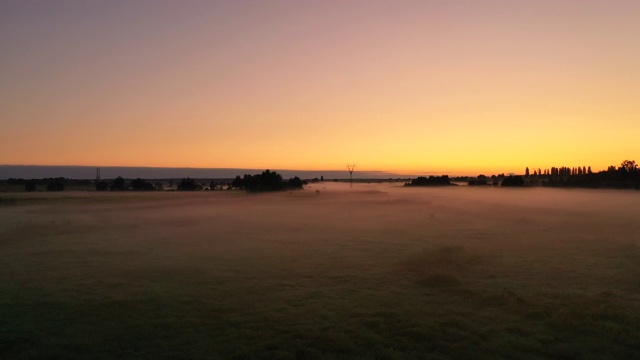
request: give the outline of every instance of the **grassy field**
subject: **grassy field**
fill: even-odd
[[[252,194],[236,191],[185,193],[106,193],[84,192],[0,194],[0,359],[372,359],[640,359],[640,193],[635,191],[473,188],[403,188],[395,184],[354,184],[320,183],[298,192]]]

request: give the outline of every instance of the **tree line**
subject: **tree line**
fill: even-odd
[[[454,181],[467,180],[469,186],[497,186],[512,187],[533,186],[640,189],[640,170],[635,160],[625,160],[618,166],[609,166],[605,171],[593,172],[591,166],[569,166],[552,167],[544,170],[540,168],[531,170],[526,166],[524,175],[508,175],[502,174],[487,176],[481,174],[476,177],[460,178],[455,178]],[[260,174],[237,176],[231,182],[220,182],[212,181],[208,184],[198,183],[195,179],[183,178],[176,184],[175,190],[184,191],[235,189],[243,189],[249,192],[276,191],[301,188],[307,183],[296,176],[286,180],[278,173],[267,169]],[[127,182],[123,177],[119,176],[111,181],[101,180],[97,181],[56,178],[35,179],[29,180],[13,178],[0,182],[12,186],[24,186],[24,191],[34,191],[44,186],[47,191],[62,191],[70,187],[85,188],[94,184],[97,191],[145,191],[164,190],[163,184],[159,182],[153,183],[147,180],[139,178]],[[449,186],[454,185],[448,175],[438,176],[418,177],[404,186]],[[174,189],[172,180],[169,186]]]
[[[591,171],[591,167],[567,167],[553,168],[545,175],[539,174],[527,177],[527,183],[533,185],[560,187],[575,187],[598,188],[640,189],[640,171],[637,164],[634,160],[625,160],[618,166],[611,165],[605,170],[597,172]]]
[[[30,192],[35,191],[39,188],[43,188],[49,191],[63,191],[69,187],[73,187],[84,188],[91,185],[92,181],[84,179],[83,180],[73,179],[69,179],[61,177],[55,178],[31,179],[22,179],[10,178],[0,183],[15,187],[23,187],[25,191]]]
[[[457,177],[452,181],[467,181],[468,186],[492,186],[513,187],[536,186],[563,187],[608,188],[631,189],[640,189],[640,169],[634,160],[625,160],[618,166],[609,166],[605,171],[593,172],[591,166],[578,166],[570,167],[566,166],[554,167],[547,169],[533,169],[533,173],[527,166],[523,175],[512,174],[508,175],[502,174],[488,176],[481,174],[476,177]],[[442,186],[455,185],[447,175],[440,176],[418,177],[405,184],[405,186]]]
[[[415,179],[412,179],[410,183],[405,183],[404,187],[405,186],[451,186],[456,184],[451,183],[450,179],[448,175],[444,175],[440,176],[432,176],[426,177],[422,176]]]
[[[189,177],[183,178],[175,183],[173,180],[169,181],[169,189],[165,189],[162,182],[153,182],[139,178],[128,181],[121,176],[111,180],[79,180],[63,178],[35,179],[29,180],[13,178],[0,182],[13,187],[23,186],[25,191],[30,192],[44,188],[48,191],[62,191],[70,187],[77,189],[87,189],[93,185],[97,191],[149,191],[166,190],[189,191],[242,189],[251,192],[274,191],[300,189],[307,183],[296,176],[285,181],[281,175],[274,171],[267,170],[259,174],[246,174],[242,177],[238,176],[232,181],[212,181],[208,183],[203,183]]]
[[[233,188],[244,189],[250,192],[273,191],[277,191],[291,189],[299,189],[303,188],[304,182],[297,176],[288,180],[283,180],[282,176],[276,172],[272,172],[268,169],[260,174],[252,175],[246,174],[242,177],[238,176],[232,181],[231,185]]]
[[[538,186],[561,187],[607,188],[630,189],[640,189],[640,170],[634,160],[625,160],[618,166],[611,165],[605,170],[597,172],[593,172],[591,166],[578,166],[570,167],[566,166],[554,167],[547,169],[534,169],[532,174],[527,166],[523,175],[515,175],[505,176],[504,174],[496,175],[492,175],[490,179],[484,175],[480,175],[475,178],[470,178],[467,183],[471,186],[481,186],[485,185],[504,186]]]

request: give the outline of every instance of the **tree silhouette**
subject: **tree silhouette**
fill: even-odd
[[[524,180],[522,176],[511,176],[504,178],[503,182],[502,180],[501,186],[506,187],[520,187],[524,186]]]
[[[291,189],[301,189],[304,184],[302,180],[296,176],[294,178],[284,181],[281,175],[276,172],[273,172],[267,169],[263,173],[254,175],[246,174],[242,178],[238,176],[232,181],[231,186],[238,189],[244,189],[251,192],[276,191]]]
[[[54,179],[48,183],[47,186],[47,191],[63,191],[65,188],[65,186],[62,180],[63,179]]]
[[[286,186],[288,188],[294,189],[299,188],[303,188],[303,182],[300,178],[296,176],[297,177],[292,178],[287,181]]]
[[[448,175],[439,176],[419,177],[412,180],[411,183],[406,183],[405,186],[447,186],[454,185],[450,181]]]
[[[244,188],[244,180],[239,175],[235,177],[235,178],[231,183],[231,185],[233,188],[242,189]]]
[[[153,184],[140,178],[136,178],[138,179],[132,180],[131,185],[132,190],[139,191],[150,191],[155,190],[155,188]]]
[[[468,185],[471,186],[483,186],[488,185],[487,177],[485,175],[481,174],[476,177],[476,179],[471,179],[468,181]]]
[[[96,190],[99,191],[105,191],[109,189],[109,185],[108,182],[104,181],[105,180],[101,180],[96,183]]]
[[[624,183],[624,187],[629,188],[636,187],[636,188],[640,187],[640,177],[637,165],[634,160],[624,160],[618,170],[618,172],[620,175],[620,180]]]
[[[117,177],[117,178],[112,181],[111,186],[110,185],[111,190],[115,190],[120,191],[128,189],[126,188],[125,179],[120,176]]]
[[[180,191],[194,191],[198,188],[198,184],[196,184],[195,180],[188,177],[187,178],[183,178],[178,185],[177,189]]]
[[[624,160],[621,164],[620,169],[621,169],[629,173],[634,172],[638,170],[638,167],[635,161],[633,160]]]

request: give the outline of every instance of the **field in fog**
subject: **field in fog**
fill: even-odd
[[[541,358],[625,359],[640,357],[640,191],[474,188],[404,188],[396,184],[347,184],[326,182],[312,185],[301,191],[269,194],[249,194],[238,191],[204,192],[105,193],[83,192],[0,194],[0,359],[132,359],[136,358],[245,359],[352,359],[473,358],[536,359]]]

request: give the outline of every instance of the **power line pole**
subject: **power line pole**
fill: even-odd
[[[95,182],[96,190],[98,190],[99,185],[101,178],[101,170],[100,168],[96,168],[96,178]]]
[[[347,167],[350,174],[350,185],[352,188],[353,184],[353,173],[355,166],[355,164],[347,164]]]

